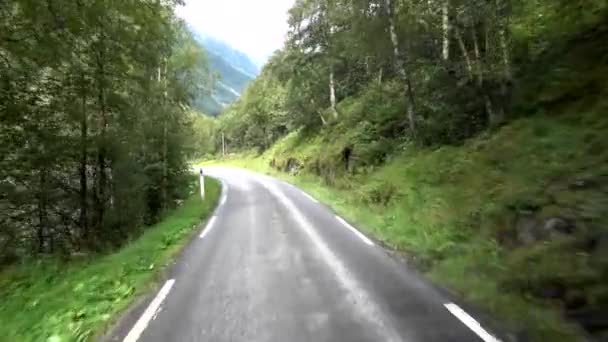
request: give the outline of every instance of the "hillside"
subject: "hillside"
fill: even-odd
[[[496,324],[511,332],[514,341],[603,341],[608,335],[608,242],[608,113],[608,60],[608,6],[601,2],[539,1],[516,3],[498,1],[492,5],[453,3],[453,7],[378,7],[378,13],[352,5],[329,13],[311,11],[316,0],[307,0],[295,6],[290,45],[273,58],[243,96],[217,123],[217,129],[225,134],[231,157],[223,162],[271,173],[300,185],[392,249],[402,254],[432,279],[494,318]],[[330,26],[332,35],[315,35]],[[298,25],[311,19],[312,24]]]
[[[175,13],[177,3],[172,1],[76,1],[58,0],[44,4],[34,1],[0,1],[0,147],[0,326],[0,341],[91,341],[128,305],[151,289],[162,274],[164,267],[190,238],[199,222],[210,215],[220,195],[220,183],[210,183],[206,200],[201,200],[190,172],[191,142],[195,136],[191,125],[190,100],[207,87],[210,76],[204,52]]]
[[[195,34],[196,39],[205,49],[211,71],[216,74],[216,85],[213,90],[212,94],[201,97],[195,102],[195,107],[203,113],[213,116],[217,116],[228,106],[237,100],[247,86],[256,76],[259,72],[258,68],[247,55],[214,38],[200,34]]]

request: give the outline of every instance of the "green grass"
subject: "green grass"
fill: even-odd
[[[438,149],[407,148],[388,163],[352,174],[339,170],[345,167],[336,164],[336,152],[342,149],[321,136],[303,137],[296,132],[280,141],[263,155],[243,154],[224,163],[272,174],[298,185],[358,225],[390,247],[407,253],[430,278],[452,290],[455,294],[487,311],[511,331],[525,331],[532,341],[575,341],[583,339],[583,334],[577,326],[563,319],[560,301],[539,298],[532,294],[554,280],[564,285],[569,293],[587,293],[588,308],[601,304],[605,297],[595,298],[590,293],[605,293],[602,275],[607,269],[593,266],[588,252],[581,247],[590,232],[608,226],[608,194],[594,187],[573,191],[570,185],[578,179],[594,179],[608,175],[608,142],[603,133],[607,123],[605,108],[598,107],[594,112],[573,116],[549,117],[540,115],[516,121],[495,133],[472,139],[461,146],[445,146]],[[577,220],[578,232],[564,241],[542,242],[530,247],[521,246],[514,242],[514,221],[520,210],[533,208],[541,218],[557,214],[570,216]],[[295,176],[270,167],[271,161],[281,169],[291,157],[296,159],[304,166]],[[325,173],[318,174],[319,163]],[[588,218],[581,218],[581,209]]]
[[[84,341],[93,339],[101,333],[137,298],[153,289],[161,278],[165,268],[190,238],[202,220],[206,219],[215,207],[220,194],[219,182],[208,178],[207,195],[204,203],[197,194],[192,196],[159,223],[146,229],[142,236],[115,253],[103,256],[93,256],[86,260],[67,262],[53,260],[22,263],[0,273],[0,341]]]
[[[514,102],[514,121],[496,131],[487,131],[461,145],[430,148],[416,147],[389,129],[400,123],[402,104],[396,103],[390,86],[377,89],[372,88],[339,103],[340,120],[313,132],[293,131],[262,154],[245,153],[217,162],[268,173],[300,186],[391,248],[404,252],[429,277],[464,299],[491,314],[498,324],[533,341],[582,341],[588,338],[579,325],[565,319],[567,311],[605,312],[608,307],[608,249],[590,247],[597,236],[608,235],[608,118],[606,50],[606,4],[600,1],[588,6],[563,1],[554,3],[531,1],[525,4],[513,25],[513,39],[517,46],[525,46],[530,59],[519,72]],[[531,214],[540,221],[557,216],[576,223],[575,232],[566,236],[526,245],[517,238],[517,219]],[[351,149],[355,172],[347,172],[342,152]],[[593,333],[595,338],[608,337],[608,328]],[[287,165],[299,165],[295,174],[286,174]],[[547,295],[553,287],[559,294]]]

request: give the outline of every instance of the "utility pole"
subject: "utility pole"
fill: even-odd
[[[222,142],[222,155],[224,158],[226,153],[225,144],[225,136],[223,132],[222,132],[221,136]]]

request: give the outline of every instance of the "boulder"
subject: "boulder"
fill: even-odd
[[[561,217],[551,217],[546,219],[543,226],[544,234],[548,238],[552,239],[560,236],[567,235],[574,233],[575,229],[575,225],[570,221]]]
[[[517,239],[521,244],[528,245],[532,244],[538,241],[540,237],[539,230],[539,222],[533,213],[529,212],[522,212],[519,216],[516,221],[516,225]]]
[[[301,164],[297,159],[293,158],[289,158],[287,161],[286,166],[285,164],[284,172],[286,172],[293,175],[297,174],[300,169],[302,165]]]
[[[528,211],[521,212],[516,221],[517,240],[524,245],[529,245],[539,241],[553,240],[562,237],[572,234],[575,230],[575,226],[572,221],[558,216],[552,217],[542,220],[534,212]]]
[[[608,232],[602,232],[593,237],[590,242],[590,258],[592,263],[602,265],[608,265]]]

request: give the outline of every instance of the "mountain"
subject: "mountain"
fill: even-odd
[[[202,45],[209,51],[221,56],[238,70],[246,74],[248,74],[254,77],[259,73],[259,68],[246,54],[235,49],[221,41],[208,36],[202,38]]]
[[[230,105],[238,99],[250,81],[256,77],[260,71],[258,66],[244,53],[239,51],[225,43],[219,40],[206,35],[194,32],[195,39],[205,48],[207,54],[210,70],[217,74],[217,80],[215,88],[212,95],[204,96],[196,100],[194,106],[207,115],[216,116],[220,114],[226,106]]]

